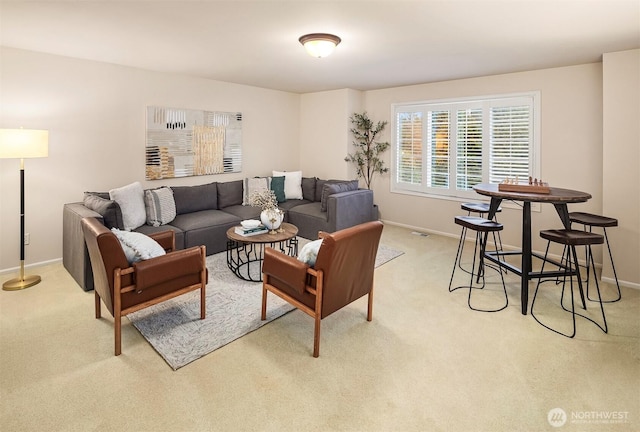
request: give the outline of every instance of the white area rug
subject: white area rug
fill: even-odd
[[[199,319],[199,291],[190,293],[131,314],[127,316],[133,324],[172,368],[176,370],[285,314],[294,308],[276,296],[270,296],[266,321],[260,320],[262,287],[260,282],[247,282],[236,277],[228,268],[226,262],[226,252],[207,257],[207,267],[209,271],[209,281],[207,285],[206,317],[203,321]],[[404,253],[380,244],[376,261],[376,268]],[[301,238],[300,247],[307,241]]]

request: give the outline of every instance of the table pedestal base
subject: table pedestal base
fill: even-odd
[[[227,267],[239,278],[247,281],[256,282],[262,282],[262,264],[264,257],[264,247],[269,246],[290,256],[297,256],[298,252],[298,239],[295,237],[287,240],[268,243],[245,243],[233,240],[227,240]]]

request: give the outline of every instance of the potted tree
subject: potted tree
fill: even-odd
[[[379,121],[375,123],[370,119],[366,112],[360,113],[355,113],[349,118],[353,126],[350,130],[354,138],[353,144],[356,149],[353,154],[348,154],[344,161],[355,163],[358,178],[363,178],[366,188],[370,190],[372,180],[375,174],[383,174],[388,172],[388,168],[384,166],[384,161],[380,159],[379,155],[385,151],[389,146],[389,142],[376,141],[376,137],[385,129],[388,121]]]
[[[389,142],[376,141],[376,137],[385,129],[388,121],[379,121],[375,123],[370,119],[366,112],[360,113],[355,113],[349,118],[353,126],[350,130],[354,138],[353,144],[356,149],[353,154],[348,154],[344,161],[355,163],[358,177],[363,179],[367,189],[371,189],[371,183],[375,174],[383,174],[388,172],[388,168],[384,166],[384,161],[380,159],[379,155],[385,151],[389,146]],[[378,207],[375,203],[372,212],[372,218],[375,220],[379,218],[379,212]]]

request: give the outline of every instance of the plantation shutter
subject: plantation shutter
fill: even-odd
[[[395,126],[391,189],[393,193],[422,194],[468,199],[477,197],[473,187],[481,183],[497,184],[508,178],[517,179],[524,184],[529,176],[540,179],[539,116],[539,92],[524,93],[471,99],[452,99],[406,104],[393,104]]]
[[[423,124],[421,112],[402,112],[397,114],[397,182],[413,185],[422,185],[422,130]]]
[[[532,144],[530,131],[531,127],[531,106],[492,107],[490,113],[490,183],[499,183],[507,177],[512,178],[518,177],[522,183],[530,174],[530,157]]]
[[[428,187],[437,188],[449,188],[449,158],[450,128],[450,120],[449,111],[428,111],[428,125],[427,138],[428,142],[427,169]]]
[[[475,108],[457,111],[456,155],[456,190],[470,190],[473,186],[482,182],[483,132],[482,134],[483,123],[482,108]]]

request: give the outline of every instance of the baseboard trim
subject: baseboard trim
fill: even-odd
[[[25,270],[43,266],[57,263],[62,262],[62,258],[58,258],[50,260],[49,260],[36,263],[28,264],[25,265]],[[20,266],[16,266],[16,267],[4,269],[0,269],[0,275],[2,275],[10,273],[19,272],[20,270]]]

